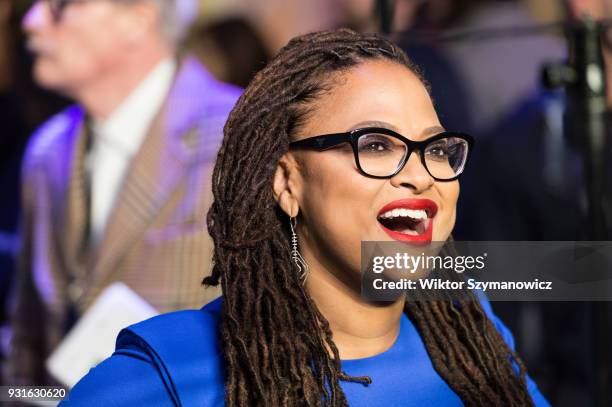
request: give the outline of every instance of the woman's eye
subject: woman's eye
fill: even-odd
[[[366,151],[373,151],[371,152],[380,151],[384,151],[388,149],[387,146],[386,146],[382,143],[370,142],[372,143],[366,144],[368,145],[361,146],[360,150],[365,152]]]
[[[444,148],[440,147],[436,147],[428,151],[432,155],[440,156],[444,156],[448,154],[448,151]]]
[[[393,143],[388,140],[384,137],[378,137],[373,136],[369,137],[365,137],[359,140],[359,152],[368,153],[378,153],[390,151],[393,151]]]
[[[449,153],[449,149],[448,146],[444,145],[435,145],[435,146],[428,147],[426,151],[426,155],[431,157],[432,158],[444,158],[448,157]]]

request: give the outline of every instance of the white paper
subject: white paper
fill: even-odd
[[[47,360],[46,365],[51,375],[69,388],[73,387],[88,371],[108,357],[114,352],[116,338],[121,329],[133,324],[157,315],[157,311],[124,283],[116,282],[104,290]]]

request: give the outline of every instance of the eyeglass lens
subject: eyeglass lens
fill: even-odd
[[[368,175],[385,177],[393,175],[402,164],[408,152],[408,146],[401,140],[395,137],[383,134],[372,133],[362,135],[357,139],[358,157],[361,168]],[[462,138],[449,136],[432,142],[424,148],[424,159],[426,168],[433,177],[443,180],[454,178],[463,171],[468,156],[468,143]]]

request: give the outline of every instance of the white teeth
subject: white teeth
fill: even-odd
[[[379,216],[382,218],[409,217],[414,219],[423,220],[427,219],[427,212],[424,210],[415,210],[404,208],[398,208],[385,212]]]

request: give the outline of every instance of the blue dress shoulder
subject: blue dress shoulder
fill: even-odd
[[[122,330],[118,337],[114,354],[89,372],[71,391],[67,400],[59,405],[65,407],[79,406],[98,407],[139,406],[144,405],[152,407],[201,406],[224,406],[224,368],[222,351],[218,337],[221,307],[221,297],[199,310],[179,311],[155,317]],[[393,346],[381,354],[366,358],[342,361],[342,369],[350,375],[369,375],[373,382],[368,386],[360,383],[340,382],[350,406],[364,407],[389,406],[463,406],[460,399],[435,371],[420,336],[408,317],[402,315],[399,335]],[[514,348],[514,341],[510,332],[493,313],[489,303],[485,299],[482,303],[486,312],[510,347]],[[528,378],[528,389],[536,406],[550,406],[533,381]]]

